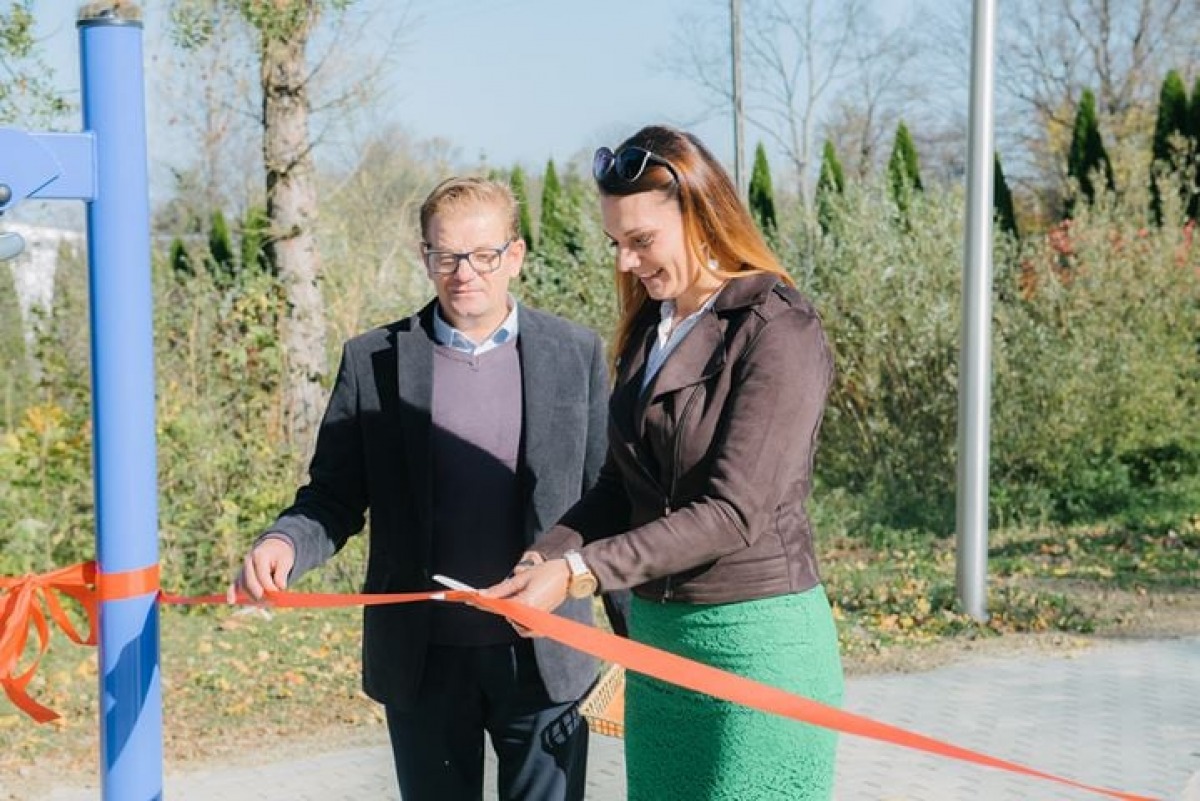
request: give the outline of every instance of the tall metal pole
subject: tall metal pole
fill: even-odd
[[[84,129],[94,135],[96,194],[87,207],[93,401],[97,557],[100,574],[133,571],[158,565],[152,307],[141,12],[131,3],[85,6],[79,19]],[[162,797],[161,678],[159,668],[159,624],[156,591],[101,604],[99,637],[102,792],[105,800],[140,801]]]
[[[747,178],[745,166],[744,125],[744,104],[741,62],[741,0],[730,0],[731,36],[731,57],[734,136],[734,179],[739,196],[745,199],[747,195]]]
[[[994,130],[994,52],[995,0],[975,0],[973,17],[967,195],[962,312],[962,334],[959,368],[957,538],[956,576],[958,596],[965,612],[979,620],[987,619],[988,482],[990,423],[992,249]]]

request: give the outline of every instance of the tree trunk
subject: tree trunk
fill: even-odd
[[[293,0],[290,25],[263,25],[261,29],[261,77],[263,97],[263,148],[266,176],[267,211],[271,226],[267,254],[285,289],[287,304],[281,334],[286,356],[285,398],[288,427],[293,445],[311,448],[326,394],[320,382],[327,370],[324,305],[319,284],[320,260],[314,234],[318,206],[309,132],[309,103],[307,83],[306,45],[318,12],[314,0]]]

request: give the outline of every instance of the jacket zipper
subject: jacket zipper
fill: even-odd
[[[659,602],[664,604],[671,599],[673,592],[671,585],[672,577],[669,575],[665,577],[663,593]],[[670,514],[671,510],[671,507],[669,499],[667,499],[664,508],[664,517]]]
[[[693,387],[691,392],[678,421],[674,439],[674,443],[668,494],[664,504],[664,517],[670,514],[672,510],[672,501],[675,493],[682,438],[683,424],[699,392],[699,387]],[[665,603],[673,597],[674,592],[672,588],[672,576],[668,575],[665,580],[664,588],[660,603]]]

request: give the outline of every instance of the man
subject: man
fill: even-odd
[[[608,387],[601,342],[594,332],[515,302],[508,289],[521,270],[527,246],[519,236],[517,203],[507,185],[477,178],[453,178],[436,187],[421,207],[421,256],[438,296],[414,316],[365,333],[345,344],[336,383],[320,429],[308,483],[247,555],[237,584],[254,597],[279,588],[331,557],[371,516],[366,592],[383,593],[435,589],[431,576],[441,574],[484,588],[503,578],[537,536],[560,517],[595,479],[604,458]],[[546,639],[525,640],[502,618],[459,604],[434,602],[370,607],[364,612],[364,690],[385,707],[400,788],[405,801],[450,801],[482,797],[483,733],[488,731],[498,758],[499,797],[503,799],[583,799],[588,732],[575,703],[595,679],[593,659]],[[567,603],[559,612],[576,621],[591,622],[591,597]]]

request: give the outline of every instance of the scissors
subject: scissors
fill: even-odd
[[[453,590],[458,590],[478,594],[479,590],[463,582],[438,574],[434,574],[431,579]],[[530,636],[527,629],[520,625],[510,620],[510,624],[521,636],[525,637]],[[444,592],[433,595],[436,599],[445,600]]]
[[[431,578],[435,581],[450,589],[468,592],[477,594],[479,590],[467,584],[452,578],[447,577],[439,574],[435,574]]]

